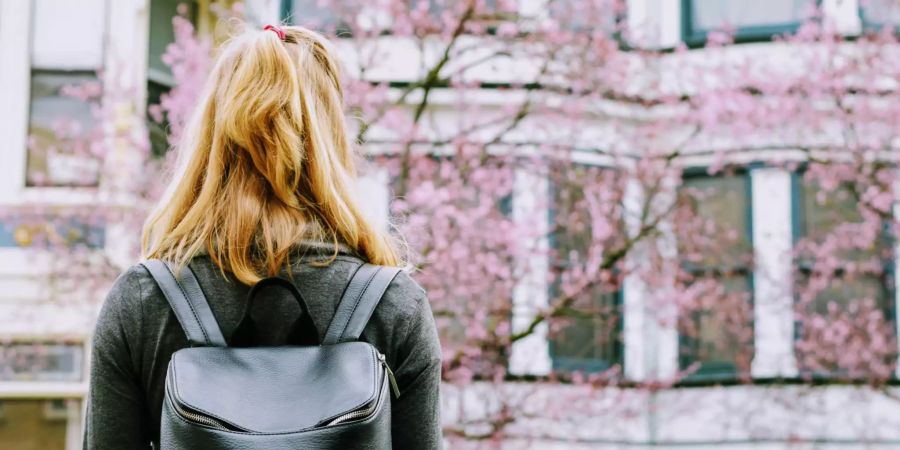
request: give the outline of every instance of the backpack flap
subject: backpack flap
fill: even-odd
[[[166,395],[174,408],[185,418],[198,417],[195,422],[220,429],[258,433],[287,433],[310,429],[364,417],[366,411],[377,411],[388,396],[386,367],[380,354],[371,344],[361,342],[348,342],[335,345],[315,347],[227,348],[203,347],[184,349],[173,354],[167,377]]]

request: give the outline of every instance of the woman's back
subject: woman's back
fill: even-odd
[[[359,156],[346,124],[338,54],[325,37],[303,27],[266,27],[262,29],[248,28],[224,43],[177,150],[179,162],[170,186],[143,228],[142,243],[143,257],[168,261],[178,270],[186,264],[194,271],[226,340],[232,335],[244,308],[249,287],[268,277],[289,274],[308,303],[315,326],[323,333],[354,270],[363,262],[396,267],[405,265],[394,235],[364,214],[356,194],[356,160]],[[189,345],[185,335],[159,288],[143,266],[137,265],[120,277],[109,295],[95,331],[85,439],[87,449],[141,450],[159,439],[161,410],[167,367],[174,352]],[[393,280],[361,336],[385,355],[402,394],[390,404],[394,448],[427,449],[440,447],[439,405],[440,347],[425,293],[404,273]],[[253,321],[262,331],[257,338],[262,345],[284,342],[283,335],[300,312],[294,303],[263,296]],[[319,260],[318,268],[307,263]]]
[[[84,448],[95,449],[146,449],[149,442],[158,442],[161,408],[168,362],[175,351],[190,346],[181,327],[159,288],[144,267],[137,264],[119,278],[109,295],[100,316],[93,343],[94,349]],[[405,273],[401,271],[388,288],[361,337],[384,353],[401,389],[401,396],[392,400],[392,438],[395,449],[427,449],[440,447],[439,395],[440,373],[440,348],[432,314],[424,291]],[[310,263],[332,259],[336,247],[329,244],[306,242],[298,246],[290,274],[308,304],[313,321],[321,335],[331,320],[343,290],[355,270],[363,261],[345,246],[338,246],[338,255],[327,267]],[[191,261],[190,268],[195,273],[226,339],[232,335],[245,308],[249,287],[232,279],[227,279],[208,256],[198,256]],[[254,320],[261,325],[260,343],[281,343],[299,310],[294,301],[274,294],[260,296],[253,308]]]

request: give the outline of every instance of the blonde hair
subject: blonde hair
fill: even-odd
[[[284,27],[284,41],[273,31],[248,29],[226,42],[210,75],[182,141],[176,174],[159,204],[143,226],[142,241],[143,257],[169,260],[180,266],[205,250],[222,271],[229,271],[240,281],[249,285],[290,267],[290,253],[302,239],[335,243],[335,252],[326,263],[333,261],[340,243],[374,264],[401,265],[396,243],[389,233],[370,222],[352,198],[356,176],[354,147],[348,137],[338,60],[326,38],[303,27]]]

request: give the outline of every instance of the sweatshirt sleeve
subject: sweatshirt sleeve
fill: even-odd
[[[147,450],[150,445],[146,414],[147,410],[144,392],[141,385],[138,367],[141,332],[141,274],[139,268],[131,268],[116,281],[108,295],[101,310],[92,339],[92,351],[89,388],[86,412],[83,448],[87,450],[106,450],[110,449],[125,450]]]
[[[433,315],[427,299],[424,295],[416,301],[415,311],[408,322],[406,337],[398,348],[395,373],[401,395],[392,401],[392,433],[393,449],[398,450],[414,449],[419,450],[441,449],[442,433],[440,414],[441,360],[441,349]]]

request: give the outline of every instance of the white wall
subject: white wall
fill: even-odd
[[[900,444],[900,403],[895,400],[900,392],[897,387],[881,391],[862,386],[842,386],[770,385],[663,389],[652,391],[613,387],[595,391],[583,386],[525,383],[510,383],[500,386],[489,383],[477,383],[464,387],[444,385],[444,419],[449,425],[465,421],[473,424],[469,431],[476,434],[480,429],[478,423],[502,405],[513,406],[527,415],[507,429],[513,439],[501,448],[562,448],[585,449],[642,448],[788,449],[835,448],[897,448]],[[521,447],[528,442],[533,447]]]

